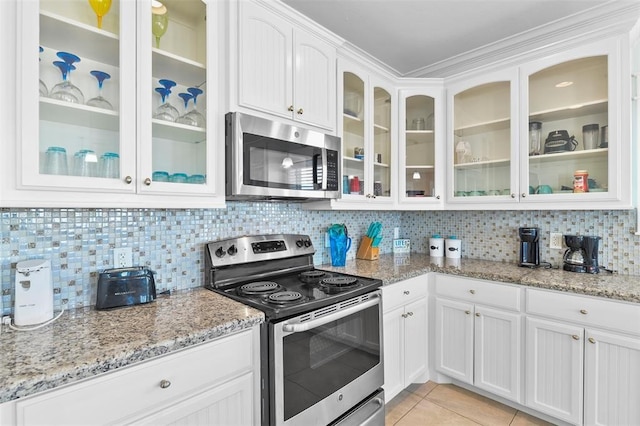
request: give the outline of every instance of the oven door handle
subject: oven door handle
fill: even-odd
[[[372,298],[369,300],[350,307],[346,308],[316,319],[302,323],[292,323],[292,324],[285,322],[282,326],[283,331],[293,333],[308,331],[309,330],[347,316],[375,305],[379,304],[379,298],[378,294],[374,294]]]

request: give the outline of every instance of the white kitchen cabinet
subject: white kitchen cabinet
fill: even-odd
[[[516,402],[521,402],[522,374],[522,330],[520,308],[520,289],[509,286],[476,280],[440,275],[436,275],[435,324],[435,369],[447,376],[472,385]]]
[[[292,19],[279,15],[254,1],[241,1],[237,4],[239,9],[238,48],[238,105],[291,120],[323,128],[331,131],[335,130],[336,68],[336,52],[335,48],[309,31],[293,24]]]
[[[427,87],[408,89],[400,89],[399,94],[399,123],[398,162],[399,188],[398,192],[399,204],[402,209],[435,209],[442,208],[444,200],[445,182],[445,168],[441,166],[445,164],[444,147],[444,120],[443,89],[440,82],[436,82]],[[420,85],[425,86],[426,82]]]
[[[616,37],[585,46],[543,56],[538,59],[502,70],[463,78],[459,77],[448,82],[447,205],[452,208],[499,208],[536,209],[551,205],[556,209],[627,208],[631,206],[631,186],[628,181],[631,169],[630,103],[622,101],[630,88],[629,42],[625,37]],[[574,192],[574,173],[579,170],[586,170],[589,175],[589,192]],[[540,128],[539,148],[530,147],[530,124]],[[589,126],[595,128],[595,143],[585,145],[583,131]],[[603,127],[609,139],[603,142]]]
[[[585,331],[585,387],[584,417],[586,425],[629,425],[640,424],[640,363],[640,338],[605,332],[588,327]]]
[[[426,297],[427,291],[426,276],[414,278],[390,285],[382,287],[384,312],[383,317],[384,354],[385,396],[387,402],[409,385],[417,381],[423,381],[427,368],[427,304]]]
[[[575,424],[581,424],[582,420],[583,396],[583,359],[584,341],[583,328],[554,321],[550,321],[527,317],[526,322],[526,357],[527,361],[526,390],[526,399],[525,404],[529,407],[557,418]]]
[[[2,408],[4,419],[8,410],[13,411],[12,423],[18,425],[57,424],[73,425],[106,424],[212,424],[238,425],[257,424],[260,418],[259,401],[259,330],[255,328],[174,353],[88,379],[4,404]]]
[[[215,99],[218,89],[216,81],[217,47],[209,35],[216,30],[217,5],[195,0],[165,2],[170,22],[158,48],[151,33],[151,0],[138,2],[114,1],[108,13],[103,18],[103,28],[97,28],[96,17],[88,1],[43,1],[13,2],[16,19],[16,64],[15,85],[16,113],[16,145],[9,147],[3,171],[2,205],[51,207],[126,206],[166,207],[174,203],[184,207],[218,207],[224,204],[222,158],[215,153],[221,149],[223,125],[216,124],[217,107],[207,99]],[[197,108],[203,116],[202,127],[154,119],[154,112],[161,102],[155,89],[162,78],[176,82],[168,99],[180,116],[186,112],[178,93],[187,93],[187,88],[198,87],[205,92],[197,98]],[[77,103],[50,97],[63,78],[53,62],[62,60],[59,52],[69,52],[81,59],[74,63],[69,79],[84,95]],[[66,170],[54,173],[47,168],[48,149],[52,148],[67,163]],[[203,183],[159,182],[152,174],[161,170],[178,178],[183,174]],[[108,158],[120,158],[113,176],[101,177],[101,158],[107,153]],[[101,95],[111,104],[112,109],[87,105],[89,99]],[[90,72],[95,70],[106,72],[110,75],[99,92],[97,80]],[[36,89],[38,78],[47,86],[47,94],[41,96]],[[85,165],[89,172],[81,175],[75,163]]]
[[[527,370],[525,404],[529,407],[557,418],[574,424],[601,425],[640,424],[640,409],[637,403],[640,397],[640,305],[534,289],[527,289],[527,331],[526,348]]]

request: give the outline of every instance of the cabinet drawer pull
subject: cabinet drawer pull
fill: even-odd
[[[300,115],[304,114],[303,113],[303,109],[301,108],[297,110],[297,114]]]
[[[131,176],[126,176],[124,180],[126,184],[131,184],[133,180]]]
[[[405,295],[409,295],[410,293],[411,292],[406,290],[402,293]]]
[[[594,338],[590,337],[589,336],[588,340],[590,343],[595,344],[596,342]]]
[[[293,112],[294,110],[293,104],[292,106],[291,104],[288,108],[289,113],[290,112]]]
[[[171,386],[171,382],[169,380],[163,379],[160,383],[160,387],[163,389],[165,389]]]
[[[480,317],[480,313],[476,313],[475,315],[476,317]]]
[[[471,313],[468,309],[467,311],[466,309],[465,314],[469,315]]]
[[[144,183],[146,186],[150,186],[151,184],[151,180],[150,178],[146,178],[144,181]]]
[[[470,292],[471,294],[475,294],[475,290],[471,289]]]
[[[586,315],[588,313],[585,309],[581,309],[580,312],[582,314]]]
[[[575,340],[580,340],[580,337],[577,335],[572,335],[572,338]]]

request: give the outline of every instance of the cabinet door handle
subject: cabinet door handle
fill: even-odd
[[[515,198],[515,194],[513,193],[510,194],[511,198]]]
[[[408,316],[407,314],[402,314],[402,317],[406,319]]]
[[[410,293],[411,292],[406,290],[402,293],[405,295],[409,295]]]
[[[580,340],[580,337],[577,335],[572,335],[572,338],[575,340]]]
[[[471,289],[470,292],[471,294],[475,294],[475,290]]]
[[[466,314],[468,315],[472,313],[468,310],[466,310],[465,313]]]
[[[407,314],[408,316],[412,316],[413,314],[413,312],[408,312]]]
[[[580,313],[586,315],[588,313],[587,310],[583,309],[582,310],[581,308]]]
[[[436,195],[436,199],[439,199],[437,200],[441,199],[441,196],[440,195]]]
[[[524,193],[522,193],[521,196],[522,198],[526,198],[526,194]]]
[[[146,178],[144,181],[144,183],[146,186],[150,186],[151,184],[151,180],[150,178]]]
[[[169,380],[163,379],[160,383],[160,387],[163,389],[165,389],[171,386],[171,382]]]
[[[290,105],[287,110],[290,112],[293,112],[294,110],[294,109],[293,105]]]
[[[475,313],[476,318],[477,317],[480,317],[480,313]]]
[[[297,110],[297,114],[300,115],[304,114],[303,113],[303,109],[301,108],[300,108]]]
[[[124,180],[126,184],[131,184],[133,180],[131,176],[126,176]]]
[[[594,338],[590,337],[589,336],[588,340],[590,343],[595,344],[596,342]]]

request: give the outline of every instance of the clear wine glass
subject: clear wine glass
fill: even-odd
[[[39,92],[40,96],[45,97],[47,97],[49,92],[48,93],[48,89],[45,83],[40,79],[39,82]],[[44,50],[40,45],[39,50],[40,53],[44,51]],[[38,60],[41,61],[41,59]]]
[[[166,33],[168,26],[169,21],[168,18],[168,12],[166,6],[159,1],[153,0],[152,3],[152,32],[155,37],[156,43],[156,48],[160,49],[160,38]]]
[[[70,71],[77,69],[73,64],[80,61],[80,58],[73,54],[66,52],[58,52],[57,56],[65,62],[55,61],[52,63],[59,68],[62,74],[62,82],[55,85],[52,89],[50,95],[51,98],[74,103],[84,104],[84,97],[80,89],[70,82]]]
[[[169,95],[171,92],[171,88],[175,86],[176,84],[173,80],[162,79],[158,81],[163,87],[154,88],[160,94],[162,98],[162,103],[156,110],[153,117],[154,118],[162,120],[175,122],[175,121],[180,115],[177,109],[170,104],[168,100]]]
[[[205,117],[197,110],[197,97],[204,92],[196,87],[191,87],[186,90],[193,96],[193,108],[185,115],[192,121],[196,127],[204,128],[206,123]]]
[[[101,71],[93,70],[89,72],[97,79],[98,83],[98,96],[91,99],[87,101],[87,105],[104,109],[113,110],[111,103],[106,100],[102,95],[103,84],[104,80],[108,79],[111,77],[108,73]]]
[[[91,7],[95,13],[97,17],[97,26],[100,30],[102,27],[102,18],[107,14],[110,9],[113,0],[88,0]]]
[[[189,100],[193,99],[193,95],[189,93],[179,93],[178,96],[181,97],[184,103],[184,114],[176,119],[177,123],[183,124],[191,126],[198,126],[193,120],[188,114],[188,104]]]

